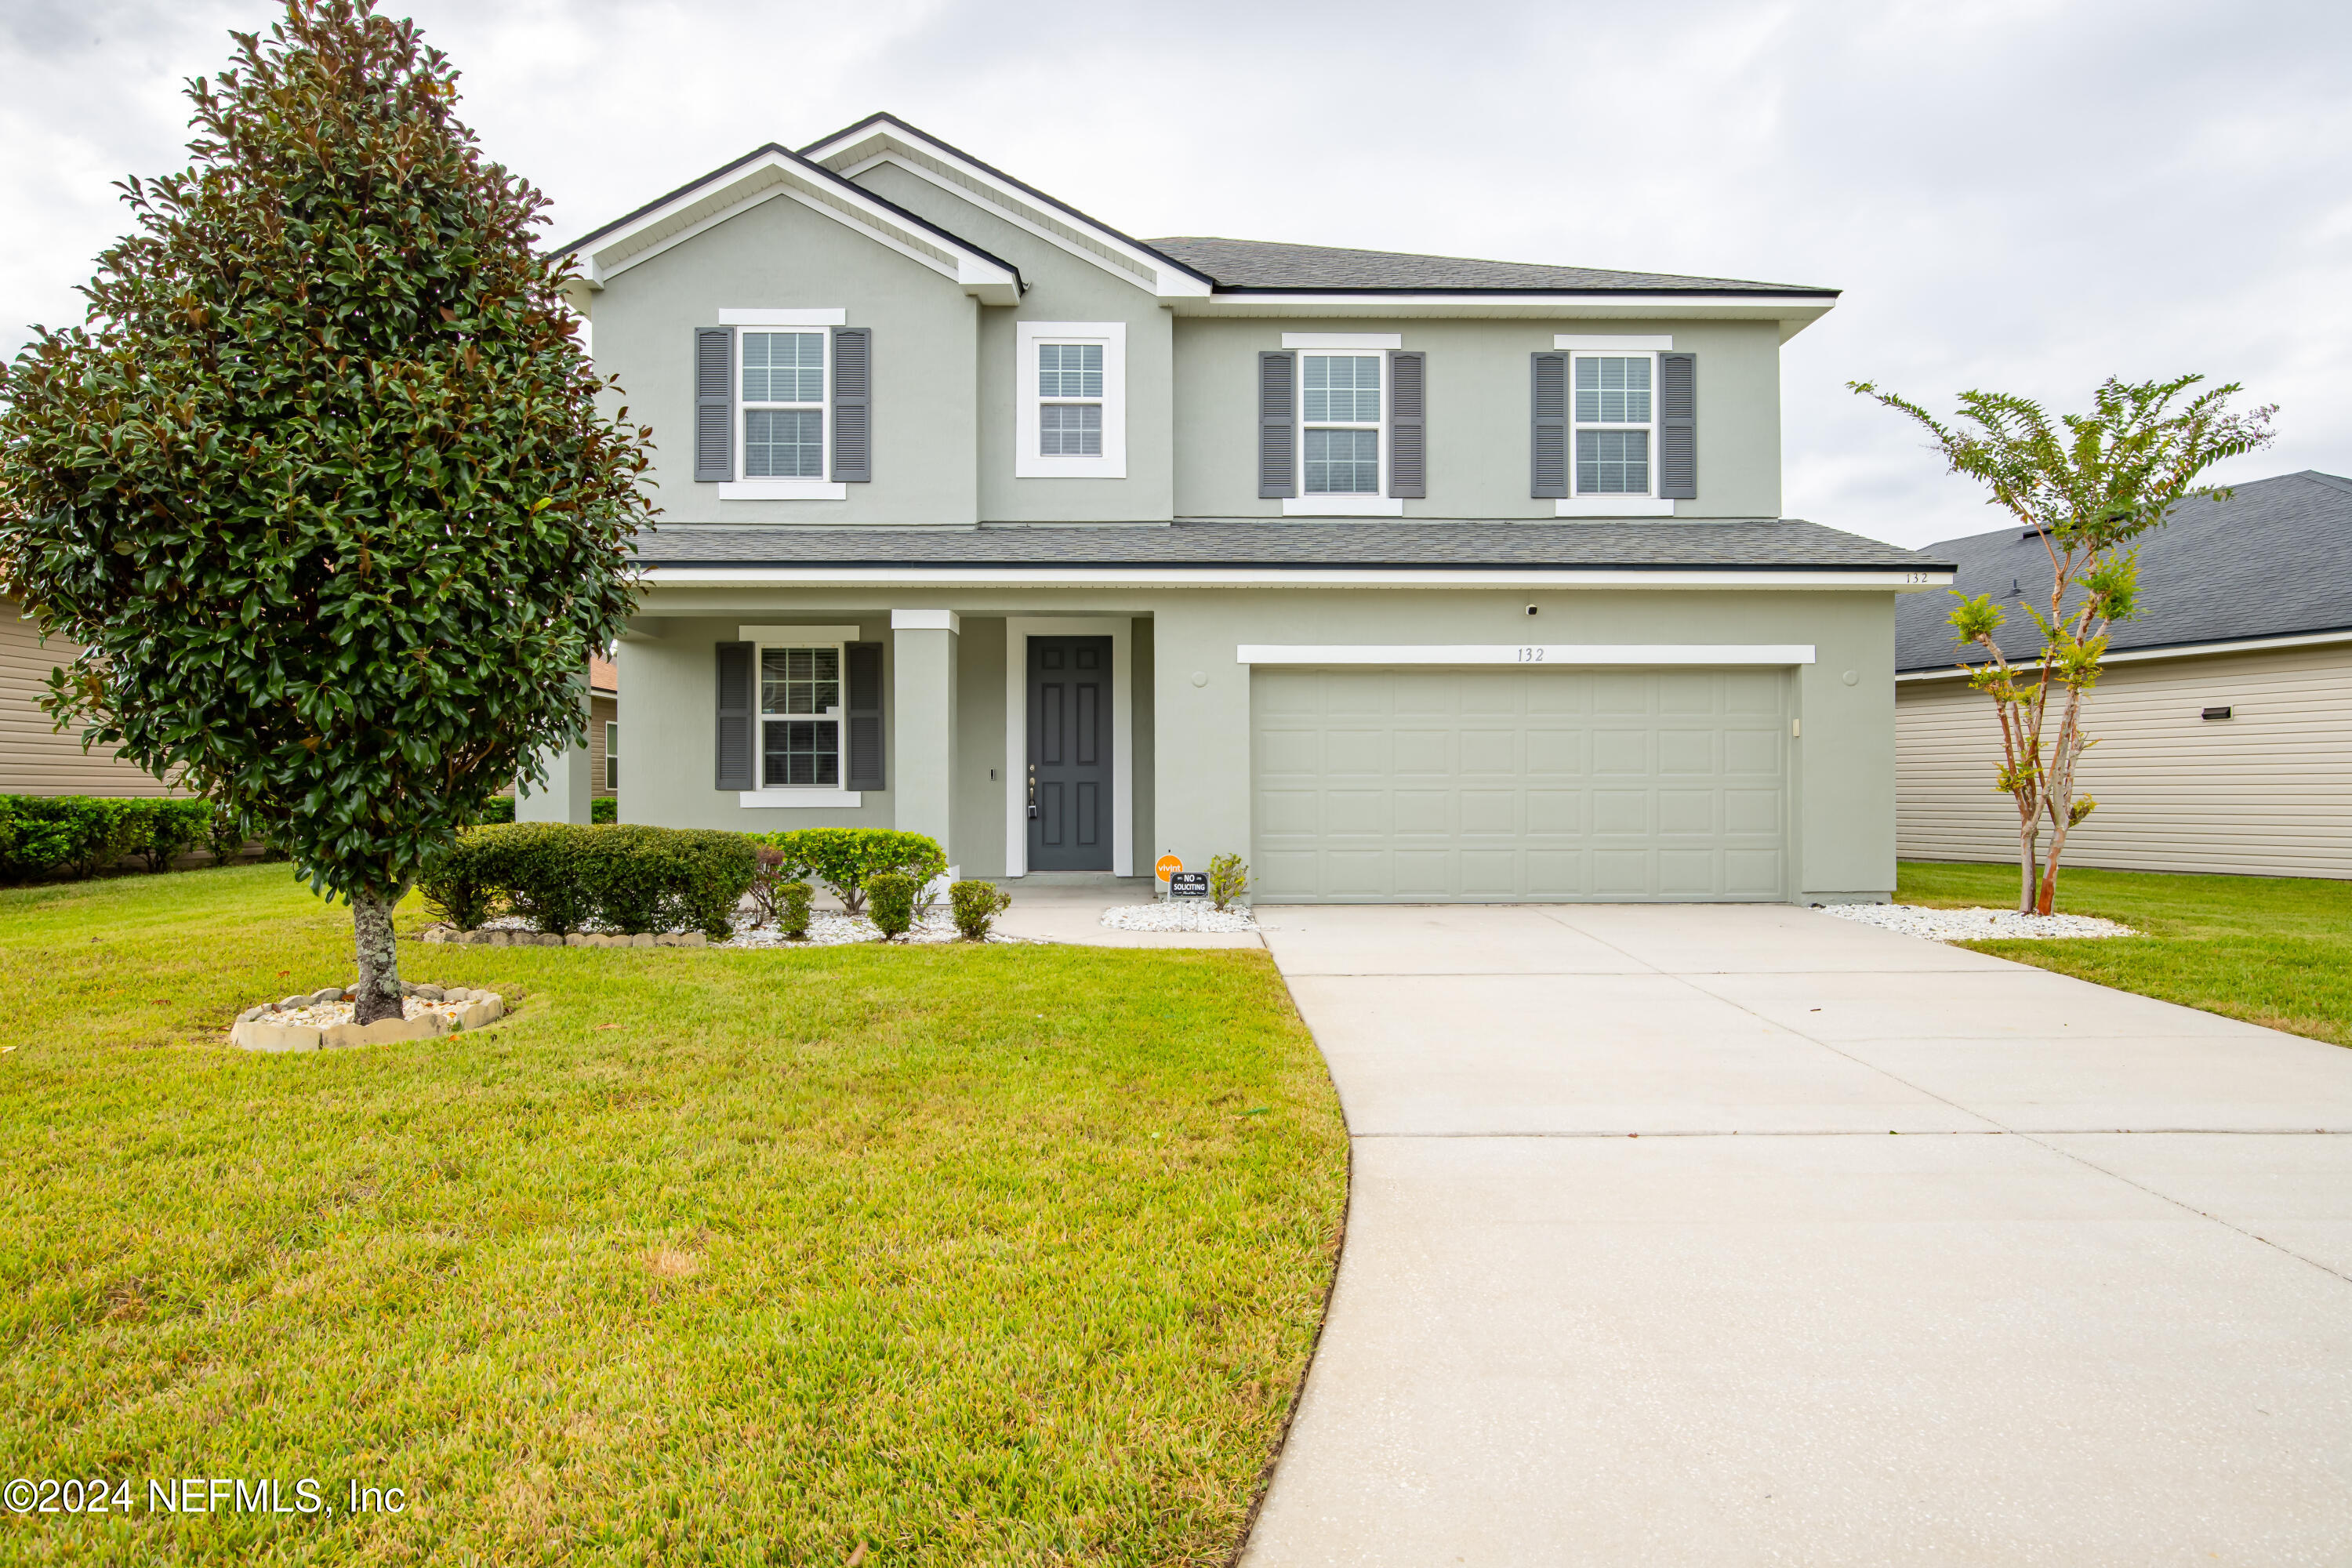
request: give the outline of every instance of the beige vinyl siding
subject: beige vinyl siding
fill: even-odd
[[[59,638],[42,644],[33,623],[20,618],[23,607],[15,600],[0,599],[0,794],[142,796],[172,793],[156,780],[104,750],[84,753],[77,731],[54,731],[51,718],[37,706],[51,670],[70,661],[78,649]]]
[[[2310,647],[2112,664],[2089,699],[2086,729],[2099,741],[2080,764],[2083,786],[2100,802],[2097,811],[2068,837],[2067,864],[2132,869],[2352,878],[2352,643]],[[1992,787],[2000,741],[1990,700],[1955,678],[1897,684],[1897,852],[1906,859],[2013,860],[2017,852],[2015,808]],[[2201,709],[2231,707],[2228,721],[2203,721]]]

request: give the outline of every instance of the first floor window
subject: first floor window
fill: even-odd
[[[1381,356],[1312,353],[1302,356],[1301,416],[1304,431],[1304,489],[1307,494],[1379,494],[1380,426],[1381,418]]]
[[[1577,432],[1577,490],[1578,494],[1647,496],[1650,489],[1647,431],[1585,430]]]
[[[1654,356],[1648,354],[1578,354],[1574,356],[1572,385],[1576,495],[1648,496],[1652,489],[1650,447],[1654,417]]]
[[[825,384],[825,334],[820,332],[744,331],[741,336],[744,478],[823,478]]]
[[[842,651],[837,646],[800,647],[766,647],[761,649],[760,685],[761,787],[839,787]]]

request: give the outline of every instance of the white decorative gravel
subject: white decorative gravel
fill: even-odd
[[[1248,910],[1236,908],[1221,911],[1202,900],[1171,900],[1150,904],[1111,907],[1103,912],[1101,925],[1126,931],[1166,932],[1204,932],[1235,934],[1254,932],[1259,929]]]
[[[346,1000],[310,1003],[296,1008],[283,1008],[262,1015],[262,1021],[274,1025],[322,1028],[353,1022],[355,1004]],[[436,1014],[453,1022],[463,1015],[469,1003],[462,1000],[433,1002],[415,995],[404,996],[404,1018],[413,1020],[429,1014]]]
[[[2005,938],[2109,938],[2141,934],[2133,929],[2102,918],[2061,914],[2043,916],[1980,908],[1955,910],[1894,904],[1848,904],[1821,907],[1822,913],[1932,941],[1948,942]]]
[[[807,939],[798,942],[784,937],[778,926],[751,923],[751,916],[738,915],[734,937],[711,946],[741,949],[782,947],[792,948],[879,942],[880,930],[865,915],[849,916],[835,910],[813,910],[810,917]],[[963,941],[950,913],[942,908],[919,920],[899,941],[908,943],[934,943]],[[1018,943],[1035,941],[992,931],[986,941],[992,943]]]

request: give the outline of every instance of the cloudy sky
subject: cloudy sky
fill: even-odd
[[[2279,445],[2225,470],[2237,479],[2307,468],[2352,471],[2352,5],[2236,0],[1835,0],[1405,4],[1194,0],[1183,5],[899,0],[818,6],[781,0],[395,0],[464,70],[465,112],[493,153],[554,197],[554,237],[569,237],[768,140],[798,145],[884,107],[1134,235],[1206,234],[1832,285],[1847,290],[1840,309],[1790,343],[1784,362],[1787,512],[1906,544],[1993,528],[1997,518],[1894,416],[1843,390],[1867,377],[1939,405],[1968,386],[2016,390],[2071,407],[2109,373],[2139,379],[2196,370],[2281,405]],[[226,63],[228,28],[267,25],[266,0],[0,0],[0,351],[14,353],[28,323],[78,319],[74,285],[124,222],[110,182],[184,165],[185,78]]]

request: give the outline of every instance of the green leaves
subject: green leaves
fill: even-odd
[[[456,72],[407,23],[376,16],[371,0],[298,0],[267,37],[241,37],[233,68],[191,88],[198,133],[192,169],[122,187],[136,229],[101,257],[83,326],[42,334],[0,374],[0,563],[43,627],[82,645],[51,708],[158,775],[171,773],[288,847],[314,888],[393,891],[532,759],[585,733],[579,673],[624,627],[633,596],[632,536],[647,517],[646,435],[598,414],[599,384],[562,321],[564,271],[531,248],[545,198],[483,157],[471,133],[451,117]]]

